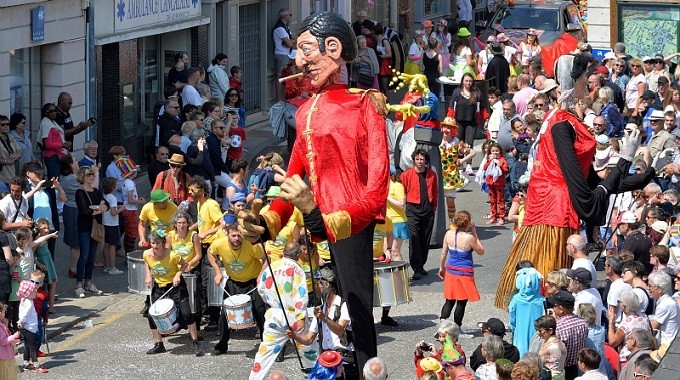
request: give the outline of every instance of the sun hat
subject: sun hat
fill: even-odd
[[[22,280],[17,291],[17,296],[20,298],[26,298],[32,294],[36,287],[36,284],[29,280]]]
[[[655,61],[654,60],[652,57],[648,56],[644,56],[642,59],[643,63]]]
[[[496,41],[500,43],[508,42],[510,40],[505,33],[499,33],[496,37]]]
[[[460,37],[469,37],[471,34],[469,30],[465,27],[461,27],[458,31],[457,36]]]
[[[324,352],[318,357],[318,361],[323,367],[330,368],[338,366],[342,361],[342,355],[335,351],[329,350]]]
[[[123,178],[126,178],[137,172],[139,169],[139,165],[135,164],[131,157],[126,155],[127,156],[123,156],[116,160],[115,164],[121,172]]]
[[[558,86],[557,82],[553,79],[549,78],[544,81],[543,88],[540,92],[541,93],[546,93],[558,87]]]
[[[635,214],[629,211],[625,211],[619,215],[615,223],[616,224],[627,223],[625,224],[637,223],[637,218],[636,220]]]
[[[503,47],[497,42],[492,42],[491,45],[491,52],[496,55],[504,54],[503,53]]]
[[[229,198],[229,202],[232,204],[234,204],[238,202],[242,202],[245,203],[247,198],[246,197],[243,193],[237,192]]]
[[[526,33],[528,35],[532,35],[536,36],[537,34],[537,33],[536,29],[532,28],[529,28]]]
[[[172,158],[168,159],[169,164],[176,165],[184,166],[186,164],[184,160],[184,156],[180,154],[176,153],[175,153],[170,157]]]
[[[446,125],[455,127],[457,125],[455,119],[447,116],[444,120],[439,123],[442,125]]]
[[[573,295],[565,290],[560,290],[547,299],[548,301],[554,305],[568,308],[573,309],[575,303],[575,299]]]
[[[655,362],[659,363],[663,358],[665,355],[669,347],[669,343],[665,343],[661,345],[660,345],[658,349],[651,352],[650,356]]]
[[[270,186],[265,196],[269,198],[279,197],[281,191],[281,187],[279,186]]]
[[[433,25],[432,21],[430,20],[424,20],[422,24],[423,27],[432,27]]]
[[[153,203],[159,203],[164,202],[168,200],[170,196],[170,194],[160,189],[155,190],[151,191],[150,196],[150,201]]]
[[[420,368],[424,371],[433,371],[437,373],[441,372],[443,368],[440,362],[434,358],[432,357],[426,357],[420,360]]]
[[[486,39],[487,44],[488,43],[497,41],[496,40],[496,37],[493,35],[489,35]]]
[[[439,25],[443,26],[447,26],[448,28],[448,24],[447,20],[443,19],[442,19],[438,22],[439,24]]]
[[[651,120],[664,120],[665,117],[664,112],[664,111],[655,109],[650,115],[649,118]]]
[[[237,217],[235,214],[231,213],[228,213],[223,216],[223,220],[226,226],[230,226],[235,224],[237,221]]]

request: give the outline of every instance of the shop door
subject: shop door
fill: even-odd
[[[240,61],[243,72],[244,96],[245,108],[248,113],[261,110],[262,81],[261,78],[261,22],[260,12],[261,6],[259,2],[241,6],[239,10],[239,17],[240,21],[239,30]]]

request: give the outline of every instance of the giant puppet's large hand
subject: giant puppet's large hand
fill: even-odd
[[[403,116],[403,118],[414,117],[418,118],[420,114],[427,114],[431,110],[429,106],[416,106],[412,104],[399,104],[395,105],[387,104],[387,110],[395,112],[400,112]]]
[[[259,241],[261,236],[265,231],[265,227],[261,225],[261,221],[260,210],[262,209],[263,203],[261,199],[255,199],[250,210],[244,210],[239,212],[238,217],[239,230],[245,239],[253,244]]]
[[[641,142],[640,130],[636,128],[630,130],[626,130],[625,136],[621,140],[620,157],[625,160],[631,161],[637,150]]]
[[[309,214],[316,206],[313,195],[307,184],[303,181],[299,175],[296,174],[291,177],[287,177],[281,186],[280,198],[290,202],[303,213],[303,215]]]

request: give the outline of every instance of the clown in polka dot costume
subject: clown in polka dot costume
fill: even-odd
[[[460,171],[463,166],[471,161],[476,152],[467,144],[457,138],[457,129],[455,120],[450,117],[446,117],[441,123],[441,128],[443,135],[440,150],[442,169],[443,188],[446,201],[449,219],[452,219],[455,214],[456,209],[455,204],[456,191],[467,184],[467,179],[461,175]]]
[[[258,279],[257,289],[262,298],[270,307],[265,314],[265,325],[260,345],[256,355],[249,379],[254,380],[265,379],[266,375],[288,338],[285,333],[289,328],[298,333],[307,332],[307,314],[308,294],[305,272],[292,257],[299,255],[300,247],[295,243],[288,243],[284,251],[284,257],[272,263],[270,267],[263,270]],[[318,344],[314,342],[309,347],[296,343],[305,368],[312,368],[318,356]],[[281,303],[277,294],[276,287],[281,297]],[[288,322],[290,326],[286,323],[286,316]]]

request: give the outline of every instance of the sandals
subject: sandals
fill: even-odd
[[[37,373],[47,373],[48,371],[49,370],[44,367],[38,367],[34,369],[34,372]]]

